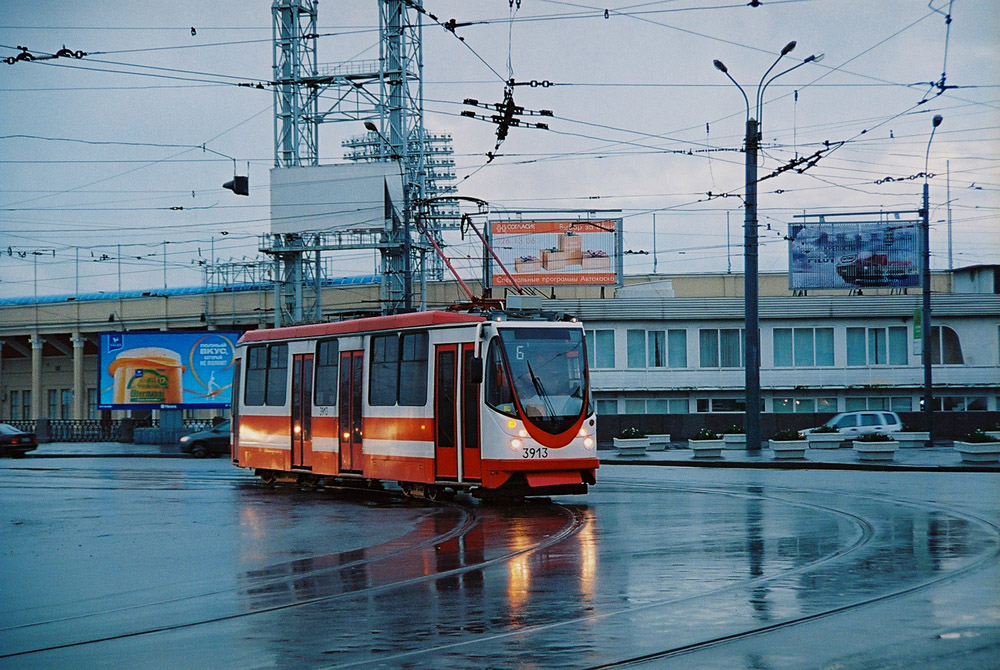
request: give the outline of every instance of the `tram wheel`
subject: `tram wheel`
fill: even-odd
[[[275,483],[275,472],[268,470],[259,470],[257,473],[263,483],[269,485]]]

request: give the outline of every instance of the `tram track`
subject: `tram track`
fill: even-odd
[[[695,602],[711,596],[762,586],[797,575],[802,575],[845,559],[869,546],[875,536],[875,527],[861,516],[827,505],[821,505],[770,495],[734,490],[724,487],[611,482],[602,490],[639,490],[664,493],[681,491],[714,495],[725,495],[745,498],[751,496],[831,513],[856,523],[860,532],[854,542],[814,561],[774,574],[747,580],[681,598],[662,599],[642,605],[489,635],[481,635],[474,639],[378,657],[380,662],[394,662],[431,655],[453,652],[464,647],[486,645],[506,639],[517,638],[529,639],[532,635],[560,629],[577,627],[634,615],[643,611]],[[985,519],[939,506],[914,503],[910,501],[852,494],[856,497],[903,505],[922,510],[930,509],[949,514],[989,529],[993,533],[994,547],[991,553],[983,554],[971,563],[942,575],[893,591],[810,614],[736,632],[695,641],[600,664],[585,666],[580,670],[609,670],[642,665],[757,636],[790,628],[906,596],[956,579],[987,567],[989,563],[1000,556],[1000,525]],[[362,667],[371,662],[367,660],[320,666],[325,670]],[[811,492],[797,487],[766,487],[787,493]],[[822,494],[845,494],[841,491],[821,491]]]
[[[320,577],[361,570],[371,570],[377,564],[392,564],[397,566],[402,558],[416,554],[433,554],[434,549],[448,542],[465,536],[483,521],[480,509],[452,502],[439,501],[433,504],[436,509],[457,512],[462,521],[447,531],[396,550],[384,550],[399,543],[398,539],[361,551],[365,557],[338,563],[331,567],[310,571],[301,570],[302,563],[324,558],[303,559],[254,571],[248,575],[248,581],[238,589],[221,590],[120,608],[113,608],[72,616],[28,623],[4,628],[0,632],[10,632],[69,622],[160,608],[228,594],[242,596],[265,593],[270,594],[295,593],[294,583],[307,581],[314,584]],[[560,505],[550,505],[565,517],[565,523],[558,532],[543,536],[538,543],[486,559],[439,572],[408,576],[360,588],[347,589],[334,593],[257,606],[245,611],[164,625],[148,626],[137,630],[41,646],[0,654],[0,659],[27,657],[35,654],[133,638],[246,618],[334,601],[338,599],[369,596],[394,589],[460,575],[467,572],[484,569],[557,544],[578,531],[583,524],[583,517],[578,510]],[[290,573],[287,577],[258,580],[261,574],[271,575],[284,571]]]

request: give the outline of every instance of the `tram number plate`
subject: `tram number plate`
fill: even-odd
[[[527,459],[544,459],[548,457],[548,447],[528,447],[523,449],[522,458]]]

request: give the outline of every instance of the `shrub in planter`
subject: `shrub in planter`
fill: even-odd
[[[745,435],[745,429],[739,426],[735,425],[731,425],[731,426],[723,430],[723,435]]]
[[[970,433],[967,433],[960,437],[960,441],[967,443],[991,443],[1000,441],[986,432],[980,429],[979,429]]]
[[[853,441],[866,443],[883,442],[890,442],[894,441],[891,435],[883,433],[865,433],[857,436],[853,438]]]
[[[853,447],[860,460],[867,461],[892,461],[898,444],[891,435],[882,433],[869,433],[853,437]]]
[[[690,439],[698,441],[717,440],[721,439],[721,436],[717,433],[707,428],[703,428]]]
[[[642,439],[647,437],[646,433],[635,427],[628,427],[622,430],[621,430],[618,436],[621,439]]]
[[[777,431],[772,438],[773,441],[801,441],[806,439],[800,431],[789,429]]]

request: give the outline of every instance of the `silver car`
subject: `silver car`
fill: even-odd
[[[838,413],[823,425],[838,429],[842,434],[888,433],[901,431],[903,427],[899,417],[895,412],[871,410],[867,411],[857,411]],[[816,427],[802,431],[803,435],[817,431]]]

